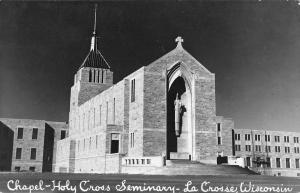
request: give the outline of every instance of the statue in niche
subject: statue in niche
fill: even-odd
[[[174,106],[175,118],[175,133],[177,137],[179,137],[181,133],[182,129],[182,119],[183,115],[186,110],[180,99],[178,98],[178,94],[177,92],[176,98],[174,102],[175,108]]]

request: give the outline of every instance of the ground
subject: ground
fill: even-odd
[[[174,192],[178,193],[183,192],[300,192],[300,183],[299,178],[282,177],[262,176],[257,175],[217,176],[170,176],[138,175],[115,175],[83,174],[68,174],[46,173],[0,173],[0,192],[6,193],[9,192],[29,192],[33,193],[50,192],[72,192],[76,193],[85,192]],[[248,189],[250,184],[252,189]],[[150,187],[152,191],[147,191]],[[16,185],[18,182],[21,186]]]

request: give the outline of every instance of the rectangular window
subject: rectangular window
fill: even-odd
[[[284,142],[289,143],[289,136],[284,136]]]
[[[115,97],[113,100],[113,122],[115,125]]]
[[[97,150],[98,144],[98,135],[96,135],[96,146],[95,144],[96,148]]]
[[[241,150],[240,145],[235,145],[235,149],[236,151],[240,151]]]
[[[255,141],[260,141],[260,135],[256,134],[255,135]]]
[[[251,145],[245,145],[245,150],[249,152],[251,151]]]
[[[66,137],[66,131],[65,130],[61,130],[61,139],[67,138]]]
[[[261,152],[261,146],[259,145],[255,145],[255,151],[260,152]]]
[[[131,102],[134,102],[135,100],[135,79],[132,79],[131,82]]]
[[[294,137],[294,143],[299,143],[299,138],[298,137]]]
[[[19,172],[20,170],[20,166],[16,166],[15,169],[16,172]]]
[[[23,128],[18,128],[18,132],[17,139],[23,139]]]
[[[130,147],[133,148],[134,146],[134,133],[130,133]]]
[[[288,158],[286,158],[286,168],[290,168],[290,159]]]
[[[280,136],[275,136],[275,142],[280,142]]]
[[[37,139],[38,135],[38,128],[33,128],[32,133],[32,139]]]
[[[22,153],[22,148],[17,148],[16,151],[16,159],[21,159]]]
[[[221,130],[221,123],[217,123],[217,131],[220,132]]]
[[[250,141],[250,134],[245,134],[245,139],[246,141]]]
[[[250,157],[246,157],[246,166],[250,167],[251,165],[251,161]]]
[[[265,148],[265,152],[271,152],[271,146],[266,146]]]
[[[119,153],[119,134],[113,133],[111,135],[111,153]]]
[[[295,167],[298,168],[299,168],[299,159],[295,159]]]
[[[218,145],[221,145],[221,137],[218,137]]]
[[[269,169],[271,166],[271,162],[270,157],[267,157],[266,160],[266,165]]]
[[[290,153],[290,147],[285,147],[285,153]]]
[[[265,135],[265,140],[266,142],[270,142],[270,135]]]
[[[31,160],[35,160],[36,158],[36,148],[31,148],[31,152],[30,157]]]
[[[96,109],[94,107],[93,112],[93,127],[95,127],[95,121],[96,115],[95,117]]]
[[[99,122],[101,126],[101,115],[102,109],[102,105],[100,105],[99,110]]]
[[[279,168],[281,167],[280,160],[280,158],[276,158],[276,167]]]
[[[29,167],[29,171],[34,172],[35,172],[35,167],[31,166],[33,167]]]
[[[238,141],[240,140],[240,134],[235,134],[235,140]]]

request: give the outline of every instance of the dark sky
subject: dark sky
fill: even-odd
[[[102,2],[98,3],[97,28],[98,33],[101,37],[99,41],[100,49],[114,71],[114,82],[121,80],[124,76],[143,66],[148,64],[176,47],[174,40],[180,34],[184,39],[183,47],[189,52],[207,68],[216,75],[217,114],[233,118],[237,128],[247,128],[295,131],[299,131],[300,123],[300,6],[294,1],[253,1],[153,1],[139,1]],[[70,89],[73,83],[73,76],[89,51],[90,41],[93,25],[93,3],[79,2],[9,2],[1,1],[0,6],[0,117],[41,119],[63,121],[68,119]]]

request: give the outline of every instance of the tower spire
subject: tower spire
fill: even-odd
[[[94,23],[93,34],[91,40],[91,46],[90,51],[95,51],[97,48],[97,43],[96,28],[96,24],[97,8],[97,4],[95,4],[94,11]]]

